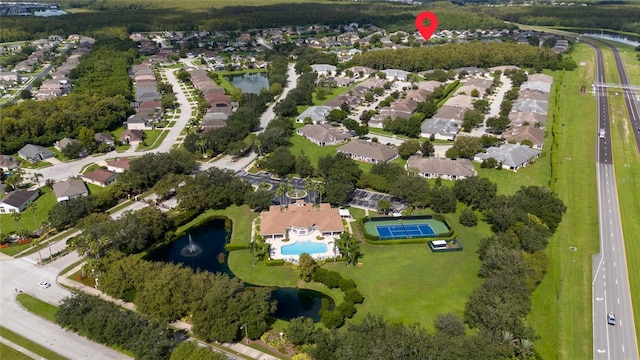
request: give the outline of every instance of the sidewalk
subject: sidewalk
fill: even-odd
[[[2,337],[0,337],[0,343],[2,343],[25,355],[33,359],[44,359],[44,358],[30,351],[19,345],[14,343],[9,340]]]
[[[67,278],[68,274],[73,274],[81,269],[82,263],[65,274],[59,274],[56,280],[57,283],[83,292],[92,295],[97,296],[104,300],[109,301],[127,309],[134,311],[136,311],[135,304],[116,299],[104,293],[99,290]],[[220,345],[227,349],[228,354],[233,355],[239,355],[245,358],[261,360],[277,360],[279,359],[240,343],[222,343]],[[188,323],[179,320],[171,323],[171,326],[177,329],[186,331],[189,335],[192,325]],[[201,344],[207,344],[205,343],[199,341]],[[214,349],[221,350],[219,349],[214,347]]]

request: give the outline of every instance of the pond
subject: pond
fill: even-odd
[[[574,31],[586,35],[607,40],[611,40],[629,45],[636,46],[640,45],[640,36],[629,35],[606,31],[599,31],[592,29],[575,29]]]
[[[229,240],[231,228],[228,233],[225,229],[225,219],[215,219],[190,231],[188,235],[184,235],[172,243],[160,248],[147,256],[145,260],[168,262],[176,264],[181,263],[190,268],[213,272],[219,272],[234,277],[233,273],[228,266],[228,253],[224,247]],[[319,314],[322,298],[327,297],[323,294],[313,290],[289,288],[277,288],[272,294],[272,298],[278,302],[277,310],[273,317],[286,321],[301,316],[311,317],[316,323],[320,318]]]
[[[259,94],[262,88],[269,89],[269,85],[268,78],[266,73],[246,73],[239,75],[231,75],[225,76],[229,81],[233,87],[237,88],[243,91],[243,93],[250,93]]]

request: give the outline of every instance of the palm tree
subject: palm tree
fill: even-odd
[[[319,196],[319,203],[322,203],[322,194],[325,194],[325,184],[323,183],[317,183],[317,192]]]
[[[17,225],[19,230],[18,232],[22,231],[21,230],[20,223],[21,215],[22,214],[18,211],[11,213],[11,218],[15,221]]]
[[[312,199],[311,196],[312,191],[314,187],[314,185],[308,176],[305,179],[305,187],[304,189],[309,197],[309,199]]]
[[[34,222],[34,225],[37,229],[37,222],[35,214],[37,207],[36,203],[32,201],[30,201],[27,203],[27,207],[32,213],[33,218]]]
[[[281,198],[281,205],[284,205],[284,196],[282,196],[286,193],[287,189],[287,186],[283,183],[281,182],[278,187],[275,194]]]
[[[262,157],[262,145],[263,145],[261,140],[260,139],[256,137],[253,142],[254,146],[255,146],[257,151],[258,151],[258,156]]]
[[[35,179],[38,186],[39,186],[39,181],[41,177],[42,179],[43,175],[40,173],[34,173],[32,174]]]

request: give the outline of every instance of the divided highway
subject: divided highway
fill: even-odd
[[[594,89],[596,98],[598,123],[597,142],[597,173],[600,238],[600,253],[594,257],[593,276],[592,281],[594,358],[599,360],[638,359],[638,352],[627,269],[624,241],[621,224],[610,134],[609,104],[607,88],[596,86]],[[605,84],[605,72],[601,49],[588,41],[583,41],[596,49],[596,73],[595,82]],[[613,313],[616,319],[614,325],[608,323],[607,314]],[[618,62],[618,66],[624,65]]]

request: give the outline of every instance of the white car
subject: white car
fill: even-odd
[[[40,282],[39,281],[38,286],[39,286],[43,288],[47,288],[51,286],[52,285],[47,282],[44,281]]]
[[[615,326],[616,324],[616,318],[614,314],[610,312],[610,313],[607,314],[607,321],[609,325],[611,325]]]

